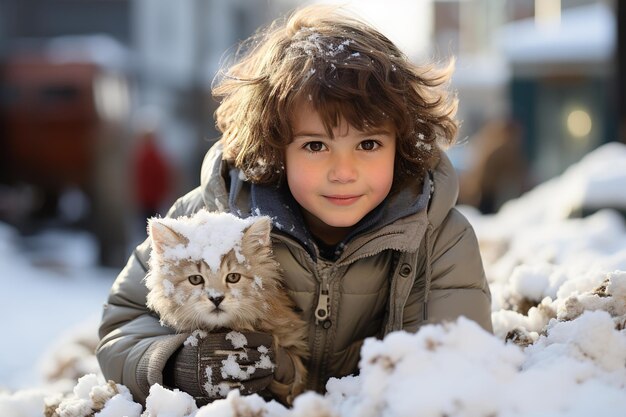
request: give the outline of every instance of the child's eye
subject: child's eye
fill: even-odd
[[[308,142],[302,147],[305,149],[310,152],[319,152],[324,151],[325,147],[324,143],[317,141],[313,141],[315,142]]]
[[[228,273],[226,277],[226,282],[229,283],[236,283],[240,280],[241,276],[239,273]]]
[[[203,279],[202,275],[190,275],[188,278],[189,282],[193,285],[199,285],[203,283],[204,281],[204,277]]]
[[[367,151],[371,151],[375,150],[381,146],[381,145],[378,141],[372,140],[363,140],[359,145],[359,149],[361,149]]]

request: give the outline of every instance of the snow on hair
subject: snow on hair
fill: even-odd
[[[236,56],[237,63],[217,75],[212,94],[221,101],[215,115],[217,126],[223,134],[225,158],[233,162],[251,181],[259,183],[276,183],[282,177],[283,151],[292,138],[291,123],[293,111],[301,103],[308,101],[319,114],[329,135],[342,117],[354,127],[361,130],[390,123],[395,129],[398,140],[395,177],[396,181],[407,176],[421,176],[439,160],[439,146],[419,146],[424,143],[449,145],[454,142],[457,129],[456,116],[457,98],[446,89],[454,66],[453,61],[441,69],[431,65],[415,66],[390,40],[368,24],[347,14],[338,6],[312,5],[298,10],[288,17],[277,20],[242,44]]]

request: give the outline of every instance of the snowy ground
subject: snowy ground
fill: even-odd
[[[89,234],[51,231],[35,237],[23,238],[7,225],[0,223],[0,311],[0,326],[3,330],[0,346],[0,388],[13,390],[30,387],[43,383],[42,376],[44,369],[43,357],[54,345],[63,340],[68,332],[74,333],[86,327],[97,325],[102,307],[117,271],[95,267],[97,255],[96,243]]]
[[[381,341],[368,341],[363,348],[360,376],[329,381],[327,396],[308,393],[299,397],[291,411],[255,396],[241,397],[234,391],[228,398],[197,410],[186,394],[153,386],[144,417],[269,416],[550,416],[623,416],[626,408],[626,224],[622,215],[609,207],[626,209],[626,146],[614,142],[595,151],[559,177],[544,184],[505,206],[496,216],[483,216],[467,207],[463,209],[477,231],[492,292],[495,337],[466,320],[439,326],[427,326],[415,335],[396,333]],[[34,366],[37,355],[47,350],[47,372],[55,368],[55,349],[48,346],[62,330],[76,324],[94,322],[115,273],[65,261],[72,266],[58,271],[35,268],[12,241],[10,230],[0,228],[1,318],[4,322],[0,360],[2,365],[0,385],[9,391],[0,395],[0,416],[39,417],[45,396],[62,388],[48,386],[47,392],[23,389],[41,387],[41,372]],[[123,386],[108,385],[93,374],[81,379],[59,410],[91,410],[95,402],[111,398],[96,417],[124,416],[137,417],[142,413]],[[580,211],[596,211],[585,218],[570,218]],[[85,374],[93,364],[87,360],[78,367]],[[89,247],[83,243],[68,252]],[[87,413],[65,414],[80,417]]]

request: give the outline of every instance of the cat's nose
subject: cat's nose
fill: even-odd
[[[223,296],[211,296],[213,297],[209,297],[209,298],[213,303],[216,307],[218,307],[222,301],[223,301],[225,297]]]

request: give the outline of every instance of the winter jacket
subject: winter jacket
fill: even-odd
[[[243,216],[254,214],[268,214],[275,220],[272,235],[274,254],[283,269],[285,286],[309,326],[308,338],[311,354],[308,364],[310,389],[323,392],[327,379],[357,373],[360,349],[367,337],[383,337],[390,332],[400,330],[415,332],[424,324],[451,321],[462,315],[475,321],[488,331],[492,331],[489,292],[475,235],[469,223],[454,207],[458,192],[458,183],[454,170],[445,154],[431,174],[431,180],[420,180],[389,196],[385,202],[362,220],[352,235],[340,246],[341,251],[333,261],[321,257],[288,196],[278,188],[249,185],[222,160],[221,145],[218,141],[206,155],[201,172],[201,185],[178,200],[167,216],[188,215],[204,207],[210,210],[229,210]],[[175,335],[172,329],[161,325],[157,316],[147,309],[144,280],[150,250],[148,242],[138,246],[113,285],[104,311],[99,332],[101,339],[96,353],[104,376],[127,386],[138,401],[144,401],[152,384],[162,382],[162,371],[167,361],[183,342],[185,335]]]

